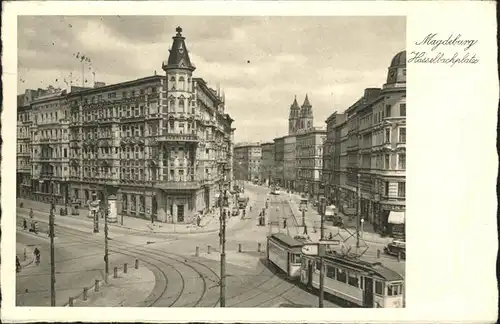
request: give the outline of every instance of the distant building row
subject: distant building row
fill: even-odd
[[[356,215],[358,206],[357,193],[358,186],[361,192],[360,207],[360,214],[363,219],[373,224],[376,230],[388,233],[404,232],[406,185],[406,51],[397,54],[392,60],[388,70],[387,80],[382,88],[371,88],[365,89],[363,96],[342,113],[335,112],[326,119],[326,129],[312,127],[313,123],[312,107],[307,96],[301,108],[295,99],[290,108],[289,123],[289,135],[277,138],[273,142],[263,143],[246,143],[235,147],[234,171],[236,179],[252,180],[257,179],[266,184],[277,184],[289,190],[307,193],[316,200],[321,194],[342,213],[348,215]]]

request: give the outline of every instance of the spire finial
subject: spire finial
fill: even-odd
[[[182,33],[181,35],[182,31],[182,29],[179,25],[176,29],[177,35],[175,36],[182,36]]]

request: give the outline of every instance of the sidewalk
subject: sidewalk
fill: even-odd
[[[118,223],[108,223],[109,227],[121,228],[143,233],[176,234],[193,234],[217,232],[220,228],[219,213],[219,209],[215,209],[215,213],[202,216],[200,226],[193,224],[178,224],[155,222],[153,225],[150,220],[127,216],[123,216],[123,225],[121,225],[121,215],[117,216]],[[23,199],[17,199],[17,213],[29,216],[30,207],[33,209],[35,216],[44,217],[39,220],[48,220],[50,204]],[[56,220],[67,219],[71,219],[86,222],[93,222],[92,218],[87,217],[88,213],[86,209],[81,209],[79,215],[75,215],[59,216],[59,208],[64,206],[56,205]],[[230,217],[226,223],[226,228],[230,228],[236,225],[239,217]],[[104,219],[100,217],[99,224],[104,223]],[[19,208],[21,201],[23,204],[23,208]]]
[[[34,262],[33,250],[32,248],[26,245],[19,243],[16,242],[16,255],[17,257],[18,255],[21,266],[21,268],[23,268],[29,265]],[[26,254],[26,259],[25,257]]]
[[[321,217],[316,210],[309,206],[305,214],[305,222],[307,227],[308,233],[312,240],[316,240],[320,238]],[[301,197],[297,194],[286,194],[290,196],[290,207],[298,225],[302,225],[302,217],[300,209],[299,211]],[[394,239],[390,237],[382,237],[378,234],[367,231],[362,232],[362,238],[364,241],[378,244],[389,244]],[[327,236],[330,231],[334,235],[338,232],[342,237],[347,238],[353,230],[348,231],[324,222],[325,233]],[[314,233],[314,229],[316,229],[316,233]]]

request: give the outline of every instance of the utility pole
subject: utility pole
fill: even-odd
[[[319,260],[320,264],[320,281],[319,286],[320,284],[319,297],[319,308],[323,308],[324,290],[324,269],[323,258],[324,246],[321,246],[320,256]],[[321,196],[319,208],[320,208],[321,223],[320,236],[320,240],[321,242],[324,238],[324,210],[325,198]]]
[[[320,231],[320,239],[323,240],[324,238],[324,217],[326,205],[326,200],[324,196],[320,197],[320,214],[321,218]]]
[[[107,205],[105,208],[105,225],[104,229],[105,235],[105,253],[104,257],[105,263],[105,282],[108,283],[109,267],[109,262],[108,243],[108,216]]]
[[[54,212],[55,208],[54,199],[52,199],[51,207],[49,217],[49,225],[50,243],[50,247],[51,269],[51,281],[50,285],[51,289],[51,307],[55,307],[56,305],[55,279],[55,263],[54,240]]]
[[[223,206],[224,205],[226,196],[223,187],[223,182],[222,178],[219,185],[220,193],[219,199],[220,217],[220,247],[221,251],[220,268],[221,275],[220,276],[220,307],[225,307],[225,257],[226,259],[225,250],[225,224],[226,218],[223,214],[224,209]]]
[[[359,225],[360,227],[361,200],[360,181],[361,175],[359,172],[357,175],[357,209],[356,228],[356,255],[358,252],[358,250],[360,246]]]

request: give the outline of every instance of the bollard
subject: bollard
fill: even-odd
[[[139,261],[137,258],[135,261],[135,269],[138,269],[139,267]]]
[[[377,258],[380,258],[381,252],[379,248],[377,251]]]
[[[73,297],[69,297],[68,307],[69,305],[69,307],[73,307]]]
[[[97,278],[95,281],[94,291],[97,292],[99,292],[99,282],[100,282]]]
[[[85,301],[87,300],[88,288],[84,287],[86,288],[83,288],[83,300]]]
[[[123,272],[126,273],[127,273],[128,268],[128,264],[126,263],[124,263]]]
[[[240,244],[238,244],[238,252],[242,252],[242,245]]]
[[[114,273],[113,277],[116,278],[118,277],[118,268],[116,267],[114,267]]]
[[[401,252],[398,252],[397,259],[399,263],[401,260]]]
[[[208,248],[207,253],[210,254],[211,252],[211,245],[208,245]]]
[[[260,252],[261,252],[261,243],[259,242],[258,244],[257,251]]]
[[[196,249],[195,256],[197,256],[198,258],[199,254],[199,246],[196,246]]]

